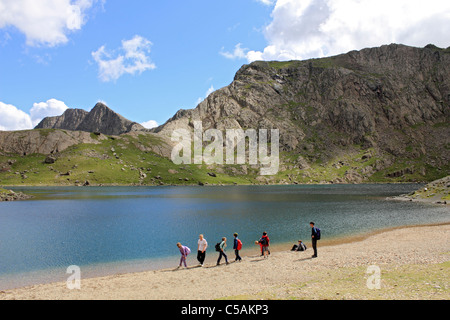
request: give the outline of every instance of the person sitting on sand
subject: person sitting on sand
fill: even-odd
[[[293,249],[292,247],[291,251],[306,251],[307,247],[306,246],[302,241],[303,240],[298,240],[298,244],[294,244]]]
[[[187,266],[186,259],[188,255],[189,255],[191,251],[187,246],[183,246],[181,243],[177,243],[177,247],[179,248],[181,254],[180,263],[177,269],[182,267],[182,263],[183,263],[185,268],[187,268]]]

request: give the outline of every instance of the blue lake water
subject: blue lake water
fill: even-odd
[[[450,213],[447,207],[408,202],[386,201],[386,197],[408,193],[419,188],[418,184],[374,184],[369,185],[247,186],[205,187],[43,187],[12,188],[17,191],[23,191],[36,197],[33,201],[0,203],[0,290],[44,282],[63,281],[67,280],[66,268],[72,265],[81,266],[84,277],[145,270],[177,265],[179,253],[175,243],[180,242],[190,247],[193,253],[189,260],[194,264],[198,235],[203,232],[210,245],[208,257],[216,256],[213,246],[224,235],[231,241],[234,232],[238,232],[241,239],[247,247],[260,238],[263,231],[268,231],[272,244],[293,243],[300,239],[308,240],[310,236],[309,222],[314,221],[321,228],[324,240],[363,233],[389,227],[409,225],[450,222]]]

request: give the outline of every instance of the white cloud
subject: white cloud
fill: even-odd
[[[51,99],[46,102],[34,103],[29,114],[12,105],[0,102],[0,130],[5,131],[25,130],[32,129],[45,117],[61,115],[64,111],[68,109],[64,102],[55,99]]]
[[[143,123],[141,123],[142,126],[147,129],[150,129],[158,127],[160,125],[154,120],[151,120],[147,121]]]
[[[16,28],[26,36],[26,44],[32,46],[42,45],[49,46],[54,46],[68,42],[67,35],[71,32],[81,29],[86,20],[86,11],[90,8],[96,0],[17,0],[0,0],[0,28],[11,26]]]
[[[211,86],[207,91],[205,96],[207,97],[212,93],[216,90],[215,89],[213,85],[211,85]]]
[[[277,0],[271,15],[272,19],[271,23],[264,28],[264,34],[268,45],[262,50],[245,50],[245,57],[249,62],[257,60],[283,60],[315,58],[334,55],[364,48],[379,46],[384,44],[397,43],[421,47],[431,43],[441,47],[448,47],[450,43],[450,1],[434,0],[425,1],[413,0],[380,0],[376,1],[368,0]],[[229,58],[236,58],[230,53]]]
[[[246,58],[246,54],[248,51],[249,50],[245,48],[241,48],[242,43],[238,43],[235,47],[234,51],[232,52],[223,52],[224,48],[219,52],[221,55],[228,59],[241,59]]]
[[[30,111],[30,114],[33,126],[34,127],[42,121],[45,117],[49,117],[58,116],[64,113],[68,108],[64,102],[55,99],[51,99],[46,102],[34,103]]]
[[[13,105],[7,104],[0,102],[0,131],[24,130],[32,128],[32,123],[30,115],[20,110]]]
[[[215,89],[213,85],[211,85],[211,87],[206,91],[205,96],[206,97],[200,97],[198,98],[196,103],[197,105],[203,101],[205,99],[212,93],[216,90]]]
[[[272,5],[274,4],[276,0],[256,0],[256,1],[261,3],[265,5]]]
[[[115,81],[125,74],[129,74],[133,75],[137,73],[140,74],[145,71],[157,68],[148,55],[150,52],[151,42],[143,37],[136,35],[131,40],[122,40],[122,46],[113,52],[108,52],[104,46],[100,47],[97,51],[92,52],[92,56],[98,65],[99,71],[99,77],[103,82]]]

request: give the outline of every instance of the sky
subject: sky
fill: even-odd
[[[194,108],[212,92],[230,84],[241,66],[257,60],[299,60],[324,57],[392,43],[422,47],[431,43],[443,48],[450,47],[450,1],[444,0],[198,0],[191,1],[114,0],[0,0],[0,130],[22,130],[34,128],[44,117],[60,115],[68,108],[92,109],[96,103],[101,101],[120,114],[149,128],[163,124],[179,110]]]

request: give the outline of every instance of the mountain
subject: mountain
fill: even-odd
[[[308,181],[308,175],[316,175],[316,179],[335,182],[365,182],[378,172],[378,177],[425,176],[430,173],[437,177],[448,171],[450,138],[449,122],[450,110],[450,49],[441,49],[431,45],[421,48],[392,44],[326,58],[301,61],[271,62],[258,61],[242,67],[230,85],[214,92],[193,110],[181,110],[163,125],[152,130],[164,136],[170,136],[173,129],[193,129],[193,121],[202,121],[204,130],[215,128],[223,130],[236,128],[249,129],[280,129],[280,143],[283,153],[284,170],[290,173],[291,180]],[[322,168],[325,174],[309,173],[306,169],[314,165]]]
[[[431,45],[421,48],[392,44],[375,48],[369,48],[331,57],[301,61],[269,62],[258,61],[241,67],[231,84],[212,93],[194,109],[179,111],[163,125],[152,130],[146,130],[138,124],[124,118],[99,102],[90,112],[70,108],[61,116],[44,119],[35,130],[8,132],[0,132],[0,185],[85,185],[240,184],[281,184],[403,182],[429,182],[448,176],[450,170],[450,48],[442,49]],[[175,143],[170,139],[174,129],[193,129],[194,121],[201,121],[204,129],[280,129],[280,171],[273,176],[260,176],[260,165],[174,164],[170,158]]]
[[[65,111],[63,115],[55,117],[48,117],[44,119],[37,125],[35,129],[61,129],[74,131],[97,132],[107,135],[119,135],[134,131],[145,131],[146,129],[139,124],[126,119],[112,110],[102,103],[97,103],[93,109],[89,112],[78,109],[69,109]]]

